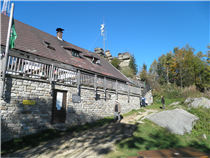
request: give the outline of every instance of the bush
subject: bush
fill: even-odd
[[[119,69],[120,60],[116,57],[115,56],[111,62],[112,65],[118,69]]]
[[[125,67],[121,69],[121,73],[122,73],[127,77],[129,77],[133,79],[135,75],[134,74],[133,70],[129,67]]]
[[[193,86],[185,87],[183,91],[182,90],[182,95],[185,99],[189,97],[200,97],[201,93],[197,90],[195,85],[191,85]]]
[[[196,123],[192,131],[193,133],[197,135],[206,134],[210,134],[210,123],[209,125],[210,119],[210,109],[202,108],[203,107],[199,108],[192,108],[189,110],[188,111],[193,114],[197,116],[198,118],[199,116],[199,120]]]
[[[165,97],[170,98],[168,99],[181,98],[182,97],[180,88],[177,86],[173,84],[167,84],[163,85],[163,94],[165,94]]]

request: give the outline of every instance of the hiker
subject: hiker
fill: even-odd
[[[119,102],[118,101],[118,100],[115,101],[114,112],[114,122],[116,122],[116,115],[118,115],[118,116],[119,124],[121,120],[120,115],[121,107]]]
[[[141,106],[142,107],[146,107],[146,105],[145,98],[143,96],[141,99],[141,104],[140,102]]]
[[[164,107],[165,101],[163,96],[161,96],[161,101],[163,105],[163,109],[165,109],[165,105]]]

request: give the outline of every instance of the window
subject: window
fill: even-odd
[[[55,50],[55,48],[51,46],[50,47],[50,43],[45,41],[44,42],[47,47],[48,48],[52,50]]]
[[[79,58],[79,51],[75,50],[70,51],[72,52],[72,56]]]
[[[96,64],[100,64],[100,60],[96,58],[93,57],[92,62],[92,63]]]
[[[81,54],[82,52],[78,50],[71,47],[66,47],[62,46],[65,50],[73,56],[77,58],[81,58],[80,56],[80,52]]]
[[[90,53],[92,55],[84,55],[86,58],[90,60],[93,64],[97,64],[100,65],[100,59],[99,59],[95,57]]]

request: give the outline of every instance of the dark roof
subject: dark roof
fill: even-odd
[[[112,77],[117,78],[124,81],[129,82],[129,80],[117,70],[107,61],[103,58],[95,53],[89,51],[67,42],[65,40],[61,41],[55,36],[49,34],[19,21],[15,19],[15,25],[17,36],[17,38],[15,42],[15,47],[12,49],[17,49],[23,51],[57,61],[84,69],[99,73],[108,76]],[[7,31],[8,27],[9,17],[5,15],[1,14],[1,45],[5,46],[6,44]],[[67,48],[74,49],[80,51],[83,55],[80,56],[83,58],[78,58],[71,56],[69,52],[65,49],[69,49]],[[92,56],[100,60],[100,65],[94,64],[89,61],[85,56]],[[48,49],[45,42],[49,42],[51,47],[55,48],[55,50]]]

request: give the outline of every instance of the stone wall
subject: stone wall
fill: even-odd
[[[78,89],[72,86],[66,86],[59,84],[54,84],[52,85],[48,82],[38,81],[33,79],[29,80],[24,79],[15,77],[7,77],[5,87],[5,99],[1,101],[1,138],[2,142],[7,141],[14,138],[17,138],[51,128],[56,128],[69,127],[77,125],[82,125],[88,122],[93,122],[99,119],[109,116],[113,116],[113,109],[116,97],[116,92],[106,91],[106,98],[103,90],[97,90],[97,95],[100,96],[96,101],[96,94],[94,88],[82,86],[80,90],[81,98],[81,103],[72,103],[72,94],[77,93]],[[66,120],[65,124],[51,124],[52,113],[53,93],[52,89],[67,90],[66,115]],[[122,113],[126,113],[134,109],[140,109],[139,96],[130,96],[130,101],[128,104],[128,98],[129,98],[127,94],[118,94],[118,99],[121,104],[122,108]],[[35,105],[23,105],[23,100],[35,100]]]

